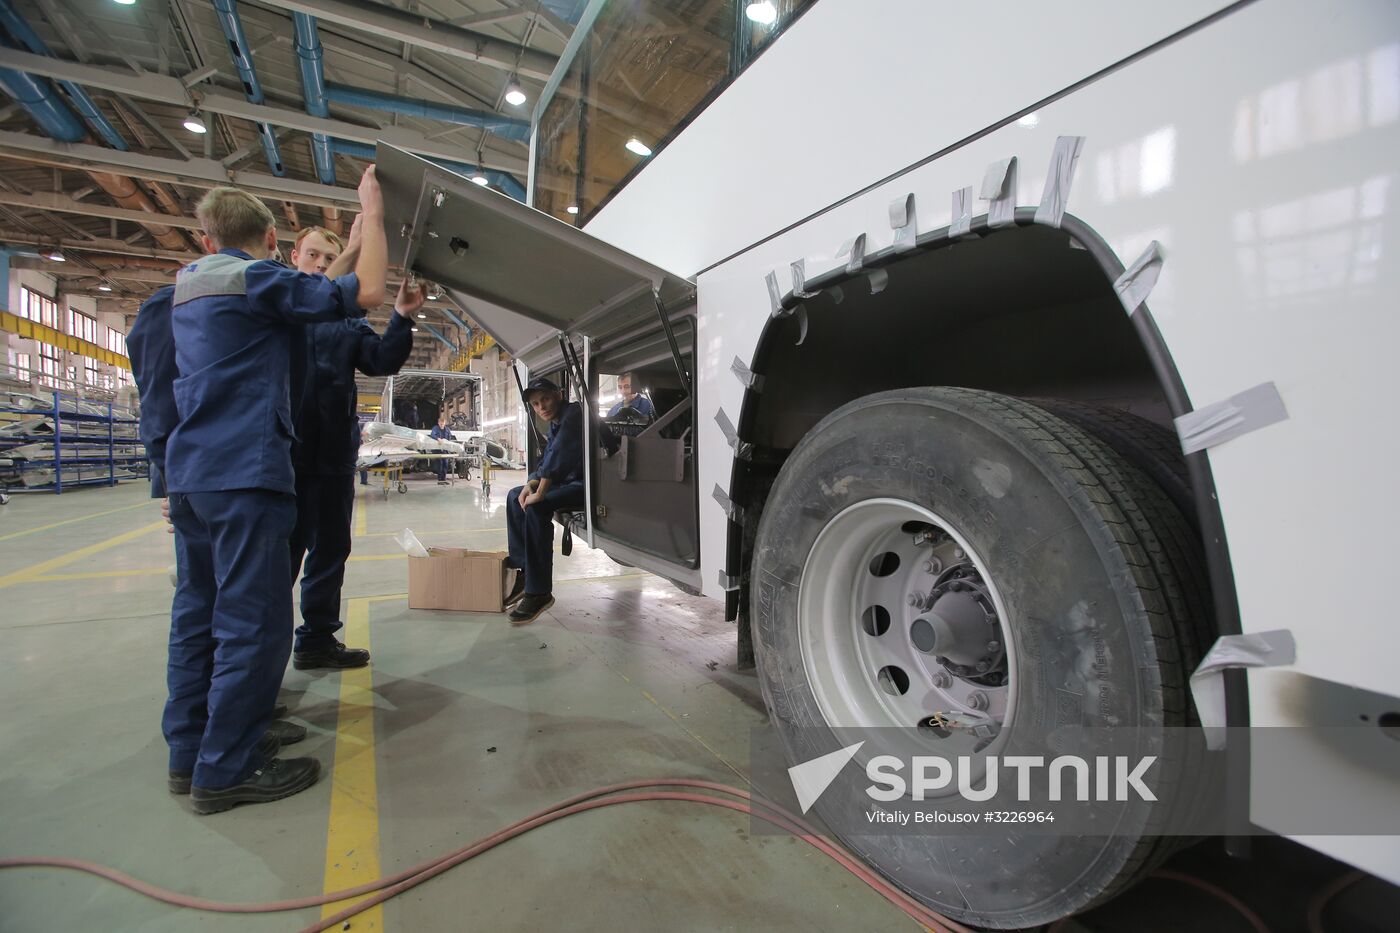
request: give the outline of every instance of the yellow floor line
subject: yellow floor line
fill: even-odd
[[[354,535],[358,537],[364,537],[367,533],[367,510],[365,502],[357,502],[355,509],[355,522]]]
[[[372,666],[341,672],[339,702],[323,887],[325,893],[352,887],[380,877],[379,836],[373,713]],[[370,648],[369,599],[351,599],[348,604],[344,639],[357,647]],[[383,931],[383,905],[377,905],[352,919],[349,926],[356,931]],[[353,899],[325,905],[321,911],[323,919],[354,903]]]
[[[106,516],[143,507],[151,507],[155,504],[150,501],[144,501],[135,504],[63,520],[3,535],[0,535],[1,542],[75,523]]]
[[[16,583],[28,582],[42,575],[77,561],[109,549],[120,546],[141,536],[166,527],[164,519],[100,542],[72,551],[68,553],[0,577],[0,589]]]

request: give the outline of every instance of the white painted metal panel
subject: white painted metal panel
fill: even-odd
[[[820,0],[713,102],[586,226],[588,232],[664,267],[688,276],[823,207],[987,127],[1229,5],[1221,0],[1177,0],[1171,3],[1125,3],[1120,0],[1076,0],[1072,3]]]

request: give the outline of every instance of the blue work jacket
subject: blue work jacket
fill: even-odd
[[[172,325],[178,374],[173,390],[180,419],[166,445],[166,489],[173,494],[255,488],[290,493],[295,489],[291,447],[295,434],[291,403],[293,348],[302,346],[295,331],[303,325],[345,318],[357,312],[358,278],[352,273],[333,280],[292,270],[270,260],[255,260],[242,250],[227,249],[196,261],[178,272],[173,301]]]
[[[167,286],[158,290],[141,304],[136,320],[127,336],[127,349],[140,400],[139,436],[144,446],[150,466],[151,494],[153,498],[165,497],[165,452],[168,439],[178,421],[173,384],[178,375],[171,329],[171,315],[174,286]]]
[[[647,418],[655,419],[655,410],[651,401],[643,395],[638,394],[631,403],[623,399],[614,404],[608,413],[608,417],[615,417],[624,407],[631,407]]]
[[[294,422],[298,439],[292,454],[298,475],[336,476],[354,473],[360,440],[360,427],[357,416],[356,371],[372,377],[397,374],[412,350],[411,322],[395,312],[381,337],[363,317],[321,323],[304,329],[305,385]]]
[[[545,448],[536,470],[530,474],[530,478],[547,478],[555,488],[566,483],[583,481],[583,408],[579,402],[564,405],[561,415],[551,423]]]

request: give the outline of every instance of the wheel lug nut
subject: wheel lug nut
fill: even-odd
[[[965,556],[965,551],[960,548],[955,548],[953,552],[953,556],[958,559],[963,559]]]
[[[980,673],[987,671],[990,667],[990,662],[984,659],[978,661],[976,664],[976,670]]]
[[[940,670],[935,672],[932,679],[934,686],[941,689],[945,689],[951,685],[951,676],[945,671]]]
[[[979,711],[984,711],[988,709],[989,703],[987,695],[981,691],[975,691],[969,696],[968,705],[973,709]]]
[[[990,640],[986,646],[986,650],[990,652],[995,652],[1000,650],[1001,646],[999,642],[995,640]]]
[[[920,594],[912,593],[908,595],[908,605],[921,610],[924,608],[924,599]]]

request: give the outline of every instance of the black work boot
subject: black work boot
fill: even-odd
[[[328,648],[294,652],[293,665],[296,670],[325,669],[350,669],[364,667],[370,662],[370,652],[365,649],[351,649],[338,642],[333,642]]]
[[[537,617],[554,604],[555,601],[551,594],[530,594],[526,593],[510,612],[508,618],[512,625],[524,625],[534,621]]]
[[[192,770],[169,770],[168,775],[168,789],[172,794],[185,795],[191,792]],[[263,760],[270,760],[276,755],[280,747],[279,739],[270,728],[259,741],[255,749]],[[306,732],[303,728],[303,737]]]
[[[282,720],[273,720],[269,725],[266,734],[275,737],[281,746],[287,746],[302,741],[307,736],[307,727],[298,724]]]
[[[507,610],[524,596],[524,575],[523,571],[516,571],[515,577],[511,591],[505,598],[503,602],[503,608]]]
[[[191,790],[191,801],[195,813],[203,815],[224,811],[243,803],[265,803],[288,797],[312,786],[319,777],[321,767],[319,761],[313,758],[274,759],[268,761],[243,781],[228,788],[212,789],[194,786]]]

